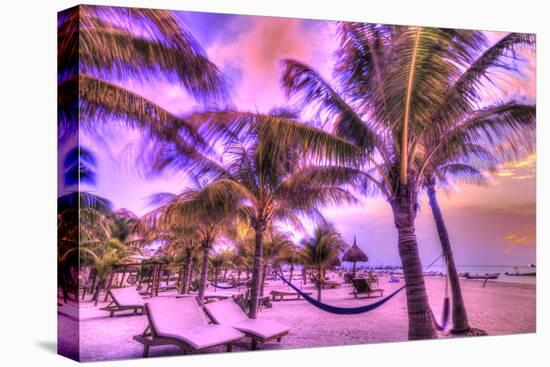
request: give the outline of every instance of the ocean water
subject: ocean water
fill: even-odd
[[[479,274],[481,275],[495,273],[500,273],[500,276],[496,279],[491,281],[515,283],[536,284],[536,276],[508,276],[504,274],[505,272],[514,273],[518,272],[520,273],[527,273],[536,272],[536,268],[534,268],[527,266],[501,265],[457,265],[457,271],[460,273],[468,272],[472,274]],[[427,271],[438,271],[446,274],[446,265],[442,264],[433,264]]]
[[[528,266],[504,265],[457,265],[457,271],[460,273],[464,273],[468,272],[472,274],[477,274],[482,275],[496,273],[500,273],[500,276],[496,279],[490,281],[529,284],[536,284],[536,276],[508,276],[504,274],[505,272],[514,273],[518,272],[520,273],[527,273],[536,272],[536,269]],[[446,274],[446,265],[439,262],[432,265],[425,271],[430,272],[434,271]],[[344,262],[343,268],[350,270],[351,266]],[[357,270],[360,270],[368,268],[367,266],[361,266],[357,265]],[[370,266],[376,266],[374,263]],[[398,269],[399,273],[402,270]]]
[[[500,273],[500,276],[496,279],[489,281],[494,282],[520,283],[523,284],[536,284],[536,276],[508,276],[504,274],[505,272],[514,273],[527,273],[536,272],[536,269],[528,266],[504,265],[458,265],[456,270],[460,273],[464,273],[468,272],[472,274],[477,274],[482,275],[496,273]],[[446,275],[446,265],[439,262],[431,266],[425,271],[429,272],[440,272]],[[368,269],[370,266],[361,265],[357,265],[357,271]],[[348,265],[348,263],[344,263],[340,268],[342,269],[351,270],[352,266]],[[299,265],[295,265],[295,271],[299,272],[301,268]],[[287,265],[283,266],[283,268],[286,272],[291,268]],[[376,264],[371,264],[370,267],[376,267]],[[401,269],[396,269],[396,272],[401,272]]]

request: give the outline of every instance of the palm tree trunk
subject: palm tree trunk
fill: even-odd
[[[208,280],[208,264],[209,244],[206,240],[203,245],[202,261],[200,278],[198,295],[197,299],[199,304],[202,305],[204,300],[204,296]]]
[[[409,184],[400,188],[397,196],[392,203],[392,207],[395,224],[398,230],[398,249],[402,264],[405,279],[409,325],[408,335],[410,340],[427,339],[437,338],[437,335],[424,281],[423,272],[419,254],[417,240],[415,232],[415,225],[417,198],[416,193],[411,192],[411,185]]]
[[[262,269],[262,281],[260,285],[260,297],[263,297],[264,295],[264,289],[265,281],[267,270],[267,264],[264,263]]]
[[[255,250],[253,264],[253,268],[251,290],[249,312],[249,317],[256,320],[258,308],[259,303],[260,287],[263,280],[262,278],[263,242],[263,236],[265,228],[265,224],[260,220],[255,226]]]
[[[429,185],[427,191],[432,212],[440,240],[441,245],[445,260],[447,264],[447,275],[451,289],[452,299],[452,310],[453,328],[452,332],[464,332],[470,330],[467,314],[461,290],[460,282],[453,255],[449,237],[440,208],[436,196],[435,185]]]
[[[320,303],[321,299],[322,286],[321,282],[322,276],[322,271],[320,267],[318,267],[317,274],[318,272],[317,287],[317,299]]]
[[[191,256],[190,251],[186,249],[185,251],[185,255],[183,261],[183,267],[182,272],[183,270],[182,279],[180,293],[181,294],[186,294],[188,291],[188,286],[191,267]]]
[[[183,294],[188,294],[190,289],[191,282],[193,277],[193,269],[195,265],[192,257],[190,257],[186,271],[184,275]]]

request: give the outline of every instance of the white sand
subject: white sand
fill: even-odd
[[[340,316],[321,311],[304,300],[295,301],[273,302],[273,308],[262,310],[258,318],[271,319],[290,326],[292,331],[280,343],[274,342],[259,346],[258,350],[268,350],[372,343],[406,341],[408,327],[405,292],[403,291],[378,309],[364,314]],[[536,291],[533,285],[490,282],[483,289],[481,281],[462,280],[462,287],[471,326],[485,330],[491,335],[536,332]],[[80,307],[80,360],[127,359],[141,357],[143,347],[131,338],[143,331],[147,325],[146,316],[116,316],[110,319],[107,312],[97,310],[106,304],[101,302],[96,308],[91,302],[83,302]],[[59,306],[60,320],[60,348],[65,350],[77,347],[76,322],[71,320],[77,315],[76,307],[69,305]],[[353,287],[347,283],[338,288],[323,290],[323,302],[338,306],[353,307],[373,302],[378,299],[354,299],[350,293]],[[445,284],[444,278],[425,277],[433,312],[439,317],[443,303]],[[176,347],[151,347],[150,356],[180,354]],[[385,289],[385,296],[403,284],[389,284],[386,278],[381,278],[380,287]],[[266,289],[266,295],[272,289],[290,290],[281,283],[272,281]],[[234,346],[234,352],[249,350],[249,342],[245,341]],[[311,283],[302,288],[316,295],[316,291]],[[223,352],[224,348],[211,348],[205,352]],[[443,332],[440,337],[450,337],[448,333]],[[167,293],[162,296],[174,296]]]

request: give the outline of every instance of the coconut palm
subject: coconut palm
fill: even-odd
[[[325,222],[315,228],[313,234],[304,238],[300,243],[303,248],[301,252],[301,259],[304,266],[313,268],[316,271],[318,280],[317,285],[317,299],[321,302],[321,294],[322,286],[321,281],[324,277],[325,271],[343,250],[347,246],[340,234],[331,223]]]
[[[242,204],[240,210],[254,231],[255,240],[251,295],[249,314],[250,318],[256,318],[262,281],[264,243],[267,229],[276,222],[286,222],[302,229],[300,217],[306,216],[315,219],[322,218],[319,208],[330,205],[344,203],[354,203],[355,199],[342,184],[353,180],[357,172],[334,166],[308,164],[305,154],[315,155],[320,144],[300,145],[299,140],[290,136],[279,136],[280,125],[292,126],[304,133],[310,132],[317,133],[321,136],[330,136],[326,132],[303,125],[296,121],[288,111],[280,110],[268,115],[229,111],[198,113],[190,116],[188,120],[201,127],[201,131],[206,138],[224,147],[224,161],[220,163],[202,156],[191,163],[188,159],[181,159],[178,154],[173,154],[173,150],[157,144],[156,148],[158,152],[156,161],[158,167],[176,169],[185,167],[196,175],[215,182],[225,182],[227,188],[233,190],[234,194],[241,197]]]
[[[521,48],[534,46],[534,36],[520,34],[510,34],[489,47],[483,33],[473,31],[351,23],[342,23],[338,30],[341,40],[334,72],[337,87],[332,85],[310,67],[296,60],[284,60],[282,84],[287,94],[299,96],[304,107],[308,105],[317,111],[323,127],[334,134],[333,140],[312,135],[300,137],[333,147],[327,151],[341,153],[352,150],[346,143],[363,153],[364,160],[355,162],[352,167],[362,170],[376,189],[390,204],[398,234],[398,247],[405,275],[410,339],[436,338],[436,333],[425,287],[415,231],[415,222],[418,205],[418,192],[423,183],[424,171],[439,151],[445,149],[461,151],[468,142],[481,145],[499,143],[519,152],[530,151],[534,144],[535,130],[535,107],[514,100],[487,106],[483,98],[484,81],[494,81],[491,77],[495,70],[513,68],[509,59],[515,59],[515,51]]]
[[[190,225],[185,222],[172,222],[169,220],[179,218],[165,217],[165,207],[161,206],[146,214],[141,218],[138,226],[138,230],[141,235],[141,242],[149,243],[160,240],[163,244],[161,248],[165,253],[175,258],[174,264],[181,264],[179,284],[179,288],[180,294],[188,294],[192,276],[193,262],[196,257],[200,247],[200,234],[196,226]],[[157,194],[152,201],[152,204],[174,199],[174,195],[163,193],[165,194]]]
[[[58,280],[62,290],[64,301],[68,300],[68,286],[73,287],[78,300],[79,278],[80,264],[78,254],[72,255],[79,247],[79,239],[108,239],[111,233],[108,218],[112,212],[110,201],[104,198],[85,191],[78,191],[80,183],[95,185],[96,176],[95,172],[96,164],[95,154],[83,146],[77,145],[67,151],[63,160],[63,181],[65,193],[58,198]]]
[[[215,243],[235,221],[239,220],[238,213],[240,205],[240,197],[235,194],[232,183],[220,179],[199,189],[188,189],[178,195],[165,195],[166,204],[158,209],[159,219],[163,224],[184,223],[189,226],[195,227],[199,237],[201,256],[201,268],[199,286],[198,301],[202,304],[207,283],[209,253]]]
[[[423,187],[427,194],[435,223],[447,268],[447,273],[452,295],[452,307],[453,333],[465,333],[471,330],[463,298],[459,279],[451,246],[450,239],[436,195],[436,186],[446,187],[452,182],[464,182],[469,184],[486,185],[488,180],[485,172],[491,172],[497,169],[499,160],[495,154],[481,146],[473,144],[464,145],[464,150],[460,152],[461,156],[453,156],[451,152],[441,151],[437,154],[424,171]]]
[[[291,251],[294,249],[295,245],[291,238],[292,237],[291,233],[282,231],[278,228],[273,226],[267,229],[265,239],[263,253],[263,257],[262,280],[265,279],[268,268],[276,269],[280,268],[281,264],[284,263]],[[264,296],[264,289],[265,281],[262,281],[260,288],[260,297]]]
[[[203,102],[218,101],[227,97],[225,82],[218,68],[209,61],[199,44],[174,13],[167,10],[98,7],[83,5],[60,13],[58,23],[59,62],[58,67],[58,120],[60,140],[72,136],[78,128],[101,140],[98,127],[113,123],[140,130],[148,140],[177,138],[183,149],[192,151],[191,147],[197,143],[195,129],[184,120],[144,97],[123,87],[122,83],[129,80],[147,83],[162,78],[181,85],[196,99]],[[140,27],[133,27],[138,22]]]

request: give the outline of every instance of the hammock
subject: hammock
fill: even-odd
[[[406,288],[406,284],[384,298],[374,303],[363,306],[351,308],[332,306],[318,301],[302,291],[284,278],[284,276],[274,271],[274,274],[280,277],[282,281],[293,289],[307,301],[317,308],[330,313],[342,315],[349,315],[363,313],[371,311],[381,306],[401,291]],[[440,323],[438,323],[432,310],[432,318],[436,328],[439,331],[443,331],[447,328],[450,312],[450,299],[448,295],[448,275],[447,275],[445,287],[445,295],[443,307],[442,319]],[[425,270],[432,266],[437,260],[443,256],[442,254],[431,263]]]
[[[443,310],[441,323],[438,323],[432,310],[432,316],[437,330],[439,331],[443,331],[447,328],[450,312],[450,300],[448,296],[447,295],[444,299],[444,301]]]
[[[450,314],[450,299],[448,295],[448,282],[449,284],[448,275],[448,271],[447,274],[445,286],[445,296],[443,306],[442,319],[440,323],[438,323],[432,310],[432,317],[437,330],[440,331],[444,331],[447,327]]]
[[[211,283],[209,284],[215,288],[222,289],[231,289],[240,287],[244,285],[246,283],[240,283],[235,285],[225,286],[217,285],[213,283]]]
[[[357,307],[351,308],[339,307],[325,304],[316,300],[307,294],[301,291],[301,290],[285,279],[283,275],[276,272],[273,272],[284,282],[292,288],[306,300],[314,306],[324,311],[335,314],[344,315],[349,315],[363,313],[371,311],[379,307],[385,303],[406,287],[405,285],[395,291],[391,294],[384,298],[374,303],[368,305]]]

